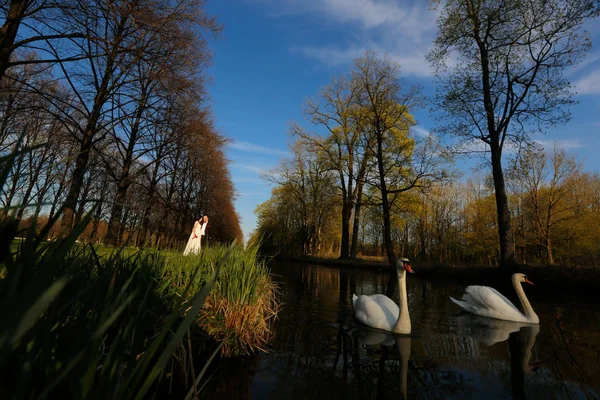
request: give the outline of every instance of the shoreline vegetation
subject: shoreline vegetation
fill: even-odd
[[[522,265],[509,268],[499,268],[495,266],[476,266],[439,264],[414,260],[413,264],[417,275],[422,278],[431,280],[442,279],[449,279],[471,283],[477,283],[479,279],[486,282],[508,276],[515,272],[521,272],[529,275],[540,284],[575,286],[588,289],[597,289],[600,284],[600,269],[592,267],[569,267],[554,265]],[[304,263],[338,267],[372,269],[394,271],[385,257],[371,257],[352,259],[343,259],[328,257],[314,257],[310,256],[296,257],[277,256],[273,259],[281,262]]]
[[[24,239],[16,240],[17,224],[9,219],[0,224],[1,251],[0,270],[0,317],[3,322],[0,331],[0,392],[11,398],[51,397],[59,393],[69,393],[69,398],[141,398],[145,395],[167,395],[184,387],[189,396],[199,392],[208,379],[204,375],[215,356],[227,357],[253,354],[264,350],[271,333],[270,327],[279,309],[278,288],[271,278],[266,262],[258,258],[256,245],[243,248],[240,244],[207,246],[200,255],[183,257],[180,252],[100,246],[76,243],[78,235],[89,221],[90,215],[65,238],[46,242],[33,228],[28,231]]]

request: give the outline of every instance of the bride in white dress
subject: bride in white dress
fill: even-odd
[[[205,235],[206,227],[208,223],[208,217],[205,215],[201,220],[195,221],[194,226],[191,233],[188,241],[183,253],[184,256],[191,254],[198,254],[201,249],[201,237]]]

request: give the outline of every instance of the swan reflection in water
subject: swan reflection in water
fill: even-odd
[[[511,388],[513,399],[527,399],[525,380],[525,375],[536,371],[542,363],[530,363],[532,352],[536,337],[540,330],[539,325],[520,322],[493,319],[469,315],[465,315],[457,317],[457,322],[467,329],[467,335],[489,346],[508,340],[510,356],[511,374]]]
[[[536,338],[540,330],[540,325],[499,320],[469,315],[457,316],[457,322],[466,337],[470,337],[487,346],[492,346],[501,342],[508,341],[510,355],[511,383],[513,398],[523,399],[527,397],[525,387],[524,376],[537,370],[540,363],[530,363]],[[411,356],[411,336],[397,335],[363,326],[359,326],[352,334],[360,344],[371,346],[379,345],[388,348],[396,347],[400,358],[400,391],[405,400],[409,394],[407,389],[409,360]]]
[[[401,384],[400,391],[404,399],[407,399],[407,387],[408,365],[411,353],[411,336],[393,334],[376,330],[363,326],[359,326],[354,333],[355,336],[359,343],[370,346],[379,345],[387,347],[391,347],[395,345],[400,357],[400,372]]]

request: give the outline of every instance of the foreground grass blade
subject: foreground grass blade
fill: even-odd
[[[58,295],[66,285],[68,281],[67,277],[62,277],[52,284],[35,302],[27,311],[19,323],[12,337],[11,344],[12,345],[21,340],[21,339],[26,332],[33,327],[43,312],[48,306]]]
[[[219,345],[213,352],[209,358],[206,362],[203,368],[200,372],[188,393],[185,400],[190,400],[195,393],[200,392],[206,383],[206,381],[202,388],[198,389],[197,388],[212,361],[221,349],[225,343],[223,340]]]
[[[223,258],[217,265],[213,274],[202,289],[194,297],[192,301],[192,307],[188,312],[186,316],[157,362],[153,367],[135,399],[139,399],[143,398],[153,381],[163,369],[176,347],[181,341],[189,328],[195,320],[198,313],[203,305],[205,300],[217,279],[222,263],[225,263],[231,251],[231,246]]]

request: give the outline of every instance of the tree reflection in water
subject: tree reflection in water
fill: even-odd
[[[501,321],[461,314],[451,305],[448,296],[463,289],[463,284],[441,281],[432,282],[421,280],[416,273],[408,282],[408,294],[413,330],[412,336],[395,336],[360,325],[355,319],[350,300],[352,293],[385,293],[389,286],[388,271],[349,270],[311,265],[291,264],[274,268],[280,279],[285,305],[274,328],[274,336],[267,353],[259,355],[247,374],[240,369],[234,375],[221,378],[216,374],[212,385],[239,385],[240,389],[222,393],[248,393],[252,399],[370,399],[380,398],[465,399],[476,398],[583,399],[600,397],[600,307],[590,304],[585,307],[559,306],[532,296],[541,319],[539,326]]]

